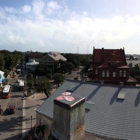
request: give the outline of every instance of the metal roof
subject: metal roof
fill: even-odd
[[[75,91],[71,94],[76,94],[81,96],[85,96],[86,102],[92,102],[95,104],[94,105],[90,107],[90,110],[85,112],[85,131],[91,133],[112,138],[124,139],[131,140],[140,140],[140,89],[137,87],[133,87],[125,86],[122,88],[119,86],[105,85],[105,83],[102,87],[100,84],[90,83],[83,83],[76,81],[72,81],[68,80],[54,92],[51,97],[48,98],[36,111],[48,117],[53,119],[53,102],[56,97],[60,95],[64,92],[72,85],[76,86],[77,87]],[[125,93],[125,100],[117,100],[118,95],[120,92]]]

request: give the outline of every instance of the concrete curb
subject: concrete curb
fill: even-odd
[[[32,99],[38,96],[40,93],[34,93],[34,94],[28,97],[26,97],[27,100]]]

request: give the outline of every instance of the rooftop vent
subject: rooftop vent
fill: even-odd
[[[119,92],[117,99],[119,99],[124,100],[125,98],[125,93],[123,92]]]
[[[86,110],[90,110],[94,104],[94,103],[90,101],[86,101],[85,104],[85,108]]]

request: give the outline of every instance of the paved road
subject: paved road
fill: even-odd
[[[21,110],[23,105],[23,101],[21,100],[22,94],[18,89],[17,87],[12,86],[11,95],[11,97],[7,99],[2,99],[2,97],[0,97],[0,102],[1,106],[4,111],[3,116],[0,116],[0,140],[18,140],[22,138],[22,110]],[[12,105],[16,106],[16,110],[15,114],[10,115],[8,114],[8,110],[7,110],[10,105]],[[16,80],[17,79],[10,78],[9,81],[9,83],[13,85],[13,84]]]

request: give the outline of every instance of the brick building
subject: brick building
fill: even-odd
[[[136,81],[131,77],[129,75],[129,67],[127,65],[126,61],[124,48],[122,49],[103,49],[105,48],[99,49],[95,49],[94,47],[93,52],[93,76],[94,82],[108,83],[115,84],[133,85],[135,86],[136,85]]]

